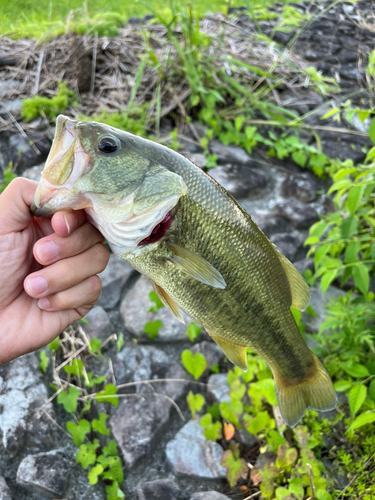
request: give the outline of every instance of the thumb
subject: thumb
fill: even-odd
[[[34,181],[20,177],[13,180],[0,196],[0,234],[8,234],[8,233],[21,231],[30,225],[34,218],[30,211],[31,202],[38,183]]]

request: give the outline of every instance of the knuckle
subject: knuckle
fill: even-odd
[[[100,272],[104,270],[108,262],[109,258],[109,252],[107,248],[101,243],[97,243],[92,247],[92,251],[95,255],[95,259],[96,259],[100,267]]]

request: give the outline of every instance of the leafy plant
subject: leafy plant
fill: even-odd
[[[52,119],[56,119],[58,115],[66,110],[70,106],[76,106],[78,103],[76,93],[68,88],[66,82],[58,82],[58,92],[54,97],[50,98],[40,96],[36,96],[30,99],[26,99],[23,101],[21,113],[23,118],[26,120],[31,120],[43,114],[43,113]]]

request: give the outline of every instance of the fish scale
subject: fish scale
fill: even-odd
[[[85,208],[94,224],[102,231],[115,254],[152,280],[156,293],[176,316],[181,319],[179,308],[204,327],[230,360],[243,370],[247,369],[246,347],[250,347],[267,361],[274,375],[276,392],[281,413],[286,423],[294,427],[307,409],[330,410],[336,406],[337,398],[328,373],[303,341],[290,309],[291,305],[301,310],[307,306],[309,298],[308,287],[294,266],[270,242],[247,213],[225,189],[186,158],[163,146],[96,122],[74,122],[60,115],[57,120],[56,134],[45,172],[36,193],[33,208],[35,215],[48,215],[67,208]],[[137,225],[130,240],[128,222],[122,215],[121,201],[137,211]],[[110,154],[106,154],[100,149],[101,139],[115,145]],[[78,170],[72,164],[73,148]],[[53,185],[52,179],[59,179],[60,185]],[[169,223],[160,229],[164,220]]]

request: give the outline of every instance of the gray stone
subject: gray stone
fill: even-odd
[[[210,490],[212,491],[198,492],[194,493],[190,498],[190,500],[228,500],[228,497],[225,495],[216,491]]]
[[[238,165],[226,165],[213,168],[211,168],[208,173],[232,195],[237,198],[250,197],[258,194],[268,186],[269,178],[267,174],[262,169],[256,169]]]
[[[324,295],[319,285],[319,284],[310,288],[310,306],[314,309],[316,316],[314,317],[310,315],[305,312],[302,313],[301,321],[306,324],[307,330],[317,333],[328,315],[325,307],[332,298],[338,298],[341,296],[345,295],[345,291],[339,289],[332,286],[328,288]]]
[[[135,385],[127,388],[126,392],[130,393],[136,391],[137,395],[133,395],[120,399],[118,407],[112,410],[110,423],[113,434],[121,449],[126,466],[131,468],[141,459],[151,453],[162,437],[168,423],[171,411],[175,411],[170,400],[178,402],[187,394],[190,377],[180,365],[161,350],[148,346],[125,347],[118,355],[114,363],[114,372],[117,384],[122,384],[137,381],[151,381],[157,379],[186,379],[187,383],[170,381],[160,383]]]
[[[107,309],[111,309],[117,306],[120,300],[123,287],[130,277],[135,271],[128,263],[120,259],[113,254],[111,254],[106,268],[99,276],[102,282],[102,290],[97,305]]]
[[[300,259],[306,255],[299,256],[298,253],[303,252],[305,255],[307,250],[303,248],[303,244],[305,237],[300,233],[295,231],[291,233],[283,233],[275,234],[270,237],[270,241],[275,244],[278,250],[286,257],[293,262]]]
[[[303,203],[309,203],[315,200],[317,195],[316,193],[319,188],[318,182],[314,176],[307,172],[302,174],[292,175],[288,176],[284,181],[281,187],[281,193],[283,197],[293,197]]]
[[[168,479],[161,479],[142,483],[138,485],[137,490],[138,500],[177,500],[178,496],[178,489],[176,484],[172,480]]]
[[[253,220],[264,233],[268,238],[277,233],[291,232],[292,228],[290,224],[284,219],[276,216],[272,213],[263,211],[259,211],[251,214]]]
[[[294,262],[294,265],[301,274],[306,270],[310,269],[313,273],[314,269],[314,259],[312,258],[305,258],[307,259],[302,259],[298,261]]]
[[[224,355],[220,348],[214,343],[206,341],[202,341],[202,342],[195,344],[190,350],[193,354],[200,353],[205,357],[207,363],[207,367],[210,368],[221,361],[224,357]]]
[[[46,163],[43,163],[27,169],[22,173],[22,176],[31,180],[39,181],[41,177],[42,171],[44,170],[45,164]]]
[[[49,141],[43,133],[35,132],[37,133],[30,134],[27,139],[21,134],[13,134],[10,138],[9,142],[10,152],[10,157],[13,163],[13,166],[16,170],[18,174],[33,166],[38,165],[46,159],[50,149],[51,145]],[[33,141],[34,146],[39,152],[38,154],[28,141]]]
[[[222,402],[230,402],[230,389],[228,381],[227,374],[225,373],[221,373],[219,374],[214,374],[209,377],[207,389],[214,399],[216,403],[220,404]]]
[[[5,459],[10,460],[28,445],[33,448],[52,447],[57,436],[57,428],[43,413],[41,408],[48,398],[47,390],[42,380],[38,358],[34,352],[16,359],[0,367],[0,436],[3,446]],[[52,417],[56,418],[52,405],[48,404],[44,408]]]
[[[206,157],[203,154],[199,153],[189,153],[185,155],[183,156],[185,156],[192,162],[199,167],[202,168],[206,165],[207,161]]]
[[[12,495],[10,490],[5,480],[1,475],[0,478],[0,500],[12,500]]]
[[[103,307],[99,306],[94,306],[87,314],[85,318],[88,322],[88,324],[81,325],[86,333],[91,339],[95,337],[100,339],[102,341],[106,340],[113,332],[113,328],[109,318]]]
[[[199,478],[224,478],[226,475],[226,469],[220,464],[223,453],[222,447],[217,442],[207,441],[203,433],[203,428],[198,421],[191,420],[178,432],[174,439],[169,442],[166,447],[166,456],[176,475],[186,475]]]
[[[341,64],[356,62],[359,56],[359,55],[358,51],[345,49],[341,51],[338,56]]]
[[[15,99],[13,100],[1,100],[0,105],[0,116],[5,119],[9,119],[9,111],[12,115],[16,115],[20,113],[22,108],[23,103],[22,99]]]
[[[16,480],[19,485],[34,493],[38,493],[48,498],[62,498],[66,488],[69,477],[70,469],[70,465],[58,450],[54,450],[49,452],[26,456],[22,461],[18,467]]]
[[[239,435],[239,439],[240,443],[244,445],[248,448],[250,449],[258,445],[259,441],[259,440],[256,435],[254,435],[250,433],[245,429],[240,429],[237,431]]]
[[[227,146],[223,145],[219,140],[215,139],[210,142],[209,146],[211,153],[216,155],[218,163],[225,164],[234,164],[243,165],[249,163],[251,159],[247,152],[242,148],[238,146],[231,145]]]
[[[149,293],[153,290],[152,286],[145,276],[141,276],[133,287],[126,295],[121,304],[121,313],[125,327],[133,337],[139,340],[148,340],[149,336],[143,331],[146,323],[160,320],[163,325],[159,330],[154,342],[174,342],[187,341],[186,326],[191,320],[182,312],[185,321],[185,325],[178,321],[167,308],[161,308],[156,312],[150,313],[149,308],[153,305],[149,298]]]
[[[312,206],[306,205],[294,200],[290,200],[290,201],[278,204],[275,208],[276,213],[280,216],[287,220],[296,229],[309,229],[313,223],[319,219],[316,210]]]

